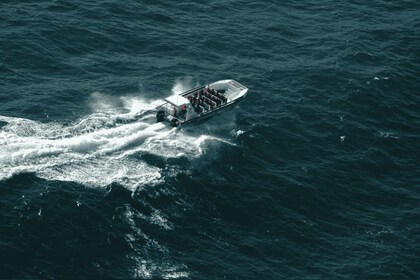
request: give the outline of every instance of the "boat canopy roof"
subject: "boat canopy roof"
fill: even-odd
[[[173,95],[164,99],[171,104],[175,106],[179,106],[190,103],[189,102],[189,100],[182,96],[178,95]]]

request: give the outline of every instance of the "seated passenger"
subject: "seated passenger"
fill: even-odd
[[[181,112],[185,115],[187,112],[187,106],[185,105],[184,104],[181,108]]]

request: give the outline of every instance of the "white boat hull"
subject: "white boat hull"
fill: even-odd
[[[225,109],[233,107],[248,94],[248,88],[233,80],[222,80],[210,84],[206,86],[201,86],[187,91],[175,96],[171,96],[165,99],[165,103],[157,107],[157,121],[169,121],[172,126],[176,126],[206,119],[219,112]]]

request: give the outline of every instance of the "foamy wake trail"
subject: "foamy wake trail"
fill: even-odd
[[[148,235],[142,231],[142,227],[137,222],[145,220],[150,223],[157,226],[162,230],[171,230],[173,225],[166,219],[164,214],[157,210],[152,213],[150,217],[140,213],[131,207],[126,205],[123,215],[124,220],[129,224],[130,232],[125,237],[126,240],[133,253],[127,256],[135,262],[133,277],[143,279],[153,279],[157,278],[162,279],[169,279],[188,278],[189,276],[188,270],[186,266],[181,264],[177,264],[172,260],[171,253],[166,246]]]
[[[118,106],[112,106],[113,101],[105,98],[98,93],[94,93],[93,107],[95,112],[69,125],[63,125],[55,123],[42,123],[20,118],[15,118],[0,116],[0,121],[7,123],[0,130],[0,181],[11,177],[15,174],[25,172],[35,172],[39,177],[49,180],[73,181],[90,186],[104,186],[114,183],[118,183],[133,191],[141,185],[158,183],[164,180],[165,175],[162,169],[142,161],[136,154],[147,153],[163,158],[185,157],[191,159],[201,156],[206,140],[216,138],[204,135],[196,137],[185,134],[182,130],[168,128],[163,123],[154,123],[154,113],[151,111],[160,101],[149,102],[136,98],[120,98]],[[102,98],[106,104],[101,103]]]

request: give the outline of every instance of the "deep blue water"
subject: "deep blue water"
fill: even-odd
[[[420,274],[420,140],[420,3],[416,1],[244,1],[240,0],[174,1],[4,1],[0,2],[0,278],[157,278],[228,279],[418,279]],[[197,125],[174,129],[154,122],[153,108],[166,96],[199,85],[227,78],[236,79],[251,91],[238,107]]]

